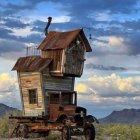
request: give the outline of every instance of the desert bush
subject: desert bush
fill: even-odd
[[[61,133],[58,131],[53,131],[49,134],[48,139],[51,140],[60,140],[61,138]]]
[[[109,138],[116,140],[114,139],[123,140],[129,140],[127,139],[136,140],[140,140],[140,125],[134,125],[118,124],[110,124],[112,125],[107,124],[104,124],[97,126],[97,131],[96,129],[97,134],[97,138],[100,139],[102,139],[104,137],[111,137]]]
[[[0,137],[9,137],[11,134],[14,128],[16,121],[17,120],[9,120],[9,116],[12,114],[14,116],[20,115],[22,113],[19,111],[15,111],[11,112],[7,112],[6,115],[1,118],[0,119]]]

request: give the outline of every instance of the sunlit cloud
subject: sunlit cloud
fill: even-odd
[[[114,36],[111,36],[111,38],[110,36],[108,40],[110,45],[113,46],[119,46],[117,47],[121,46],[124,40],[123,38]]]
[[[106,97],[104,98],[113,97],[118,97],[118,101],[119,99],[119,97],[130,96],[136,96],[139,92],[140,94],[140,87],[137,85],[140,85],[140,78],[138,77],[122,77],[114,73],[113,74],[106,76],[99,76],[95,75],[88,78],[84,81],[83,80],[81,84],[79,81],[76,85],[76,89],[77,89],[79,93],[91,93],[91,92],[100,97]]]
[[[87,90],[87,86],[84,84],[80,83],[76,85],[75,90],[81,93],[85,93]]]

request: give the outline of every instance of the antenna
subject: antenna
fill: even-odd
[[[92,27],[82,27],[83,29],[87,29],[89,32],[89,40],[91,41],[92,40],[92,36],[91,31]]]

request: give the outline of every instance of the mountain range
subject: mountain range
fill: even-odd
[[[18,110],[16,108],[10,107],[4,104],[0,103],[0,117],[2,117],[7,113],[5,112],[10,112]]]
[[[114,111],[109,115],[103,118],[99,119],[99,122],[102,123],[108,123],[106,124],[115,123],[120,123],[131,124],[135,124],[139,123],[140,125],[140,109],[125,109],[118,111]],[[18,110],[16,108],[10,107],[4,104],[0,103],[0,117],[4,116],[7,113],[5,112],[10,112]]]
[[[102,123],[109,123],[107,124],[112,123],[120,123],[131,124],[135,124],[139,123],[140,125],[140,109],[124,109],[120,111],[114,111],[109,115],[101,119],[98,120]]]

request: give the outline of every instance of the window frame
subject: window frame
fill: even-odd
[[[36,88],[35,89],[28,89],[28,100],[30,105],[38,104],[38,94],[37,94],[37,89]],[[35,93],[35,94],[34,93]],[[34,94],[34,95],[33,94]],[[34,96],[34,97],[33,96]]]

